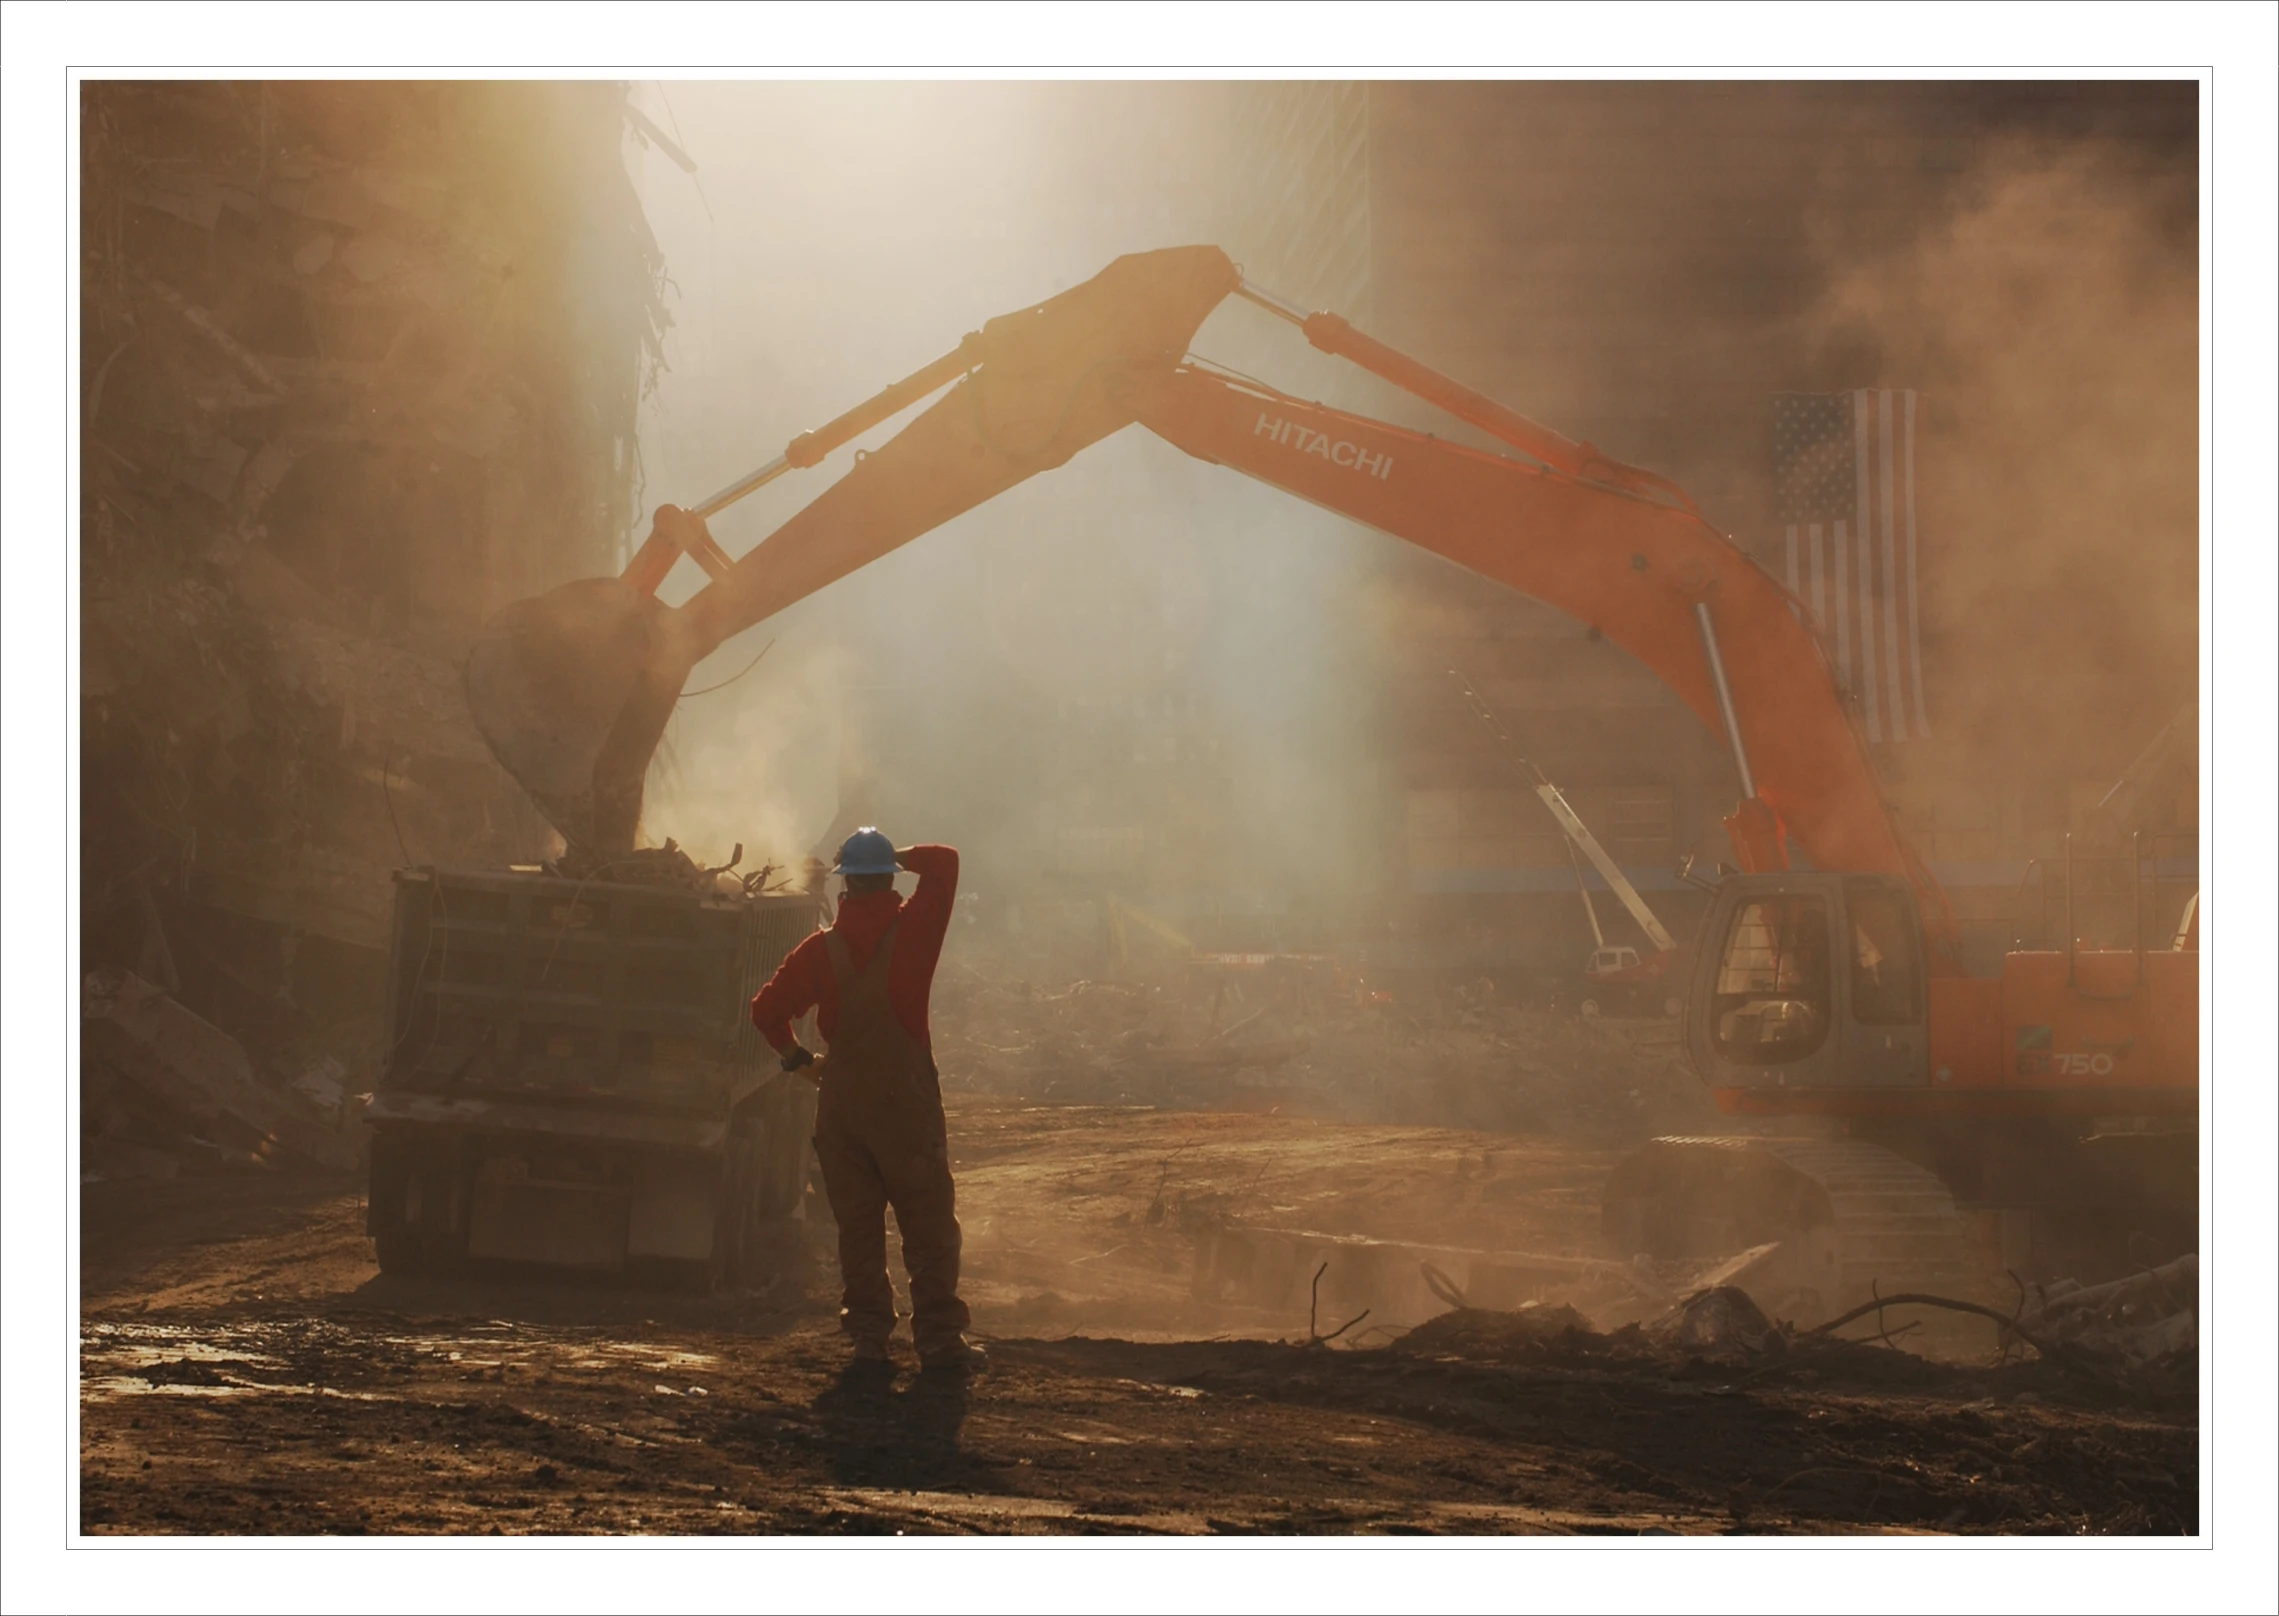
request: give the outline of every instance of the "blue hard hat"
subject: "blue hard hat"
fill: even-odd
[[[842,844],[832,873],[847,875],[893,874],[898,868],[892,841],[874,827],[862,827],[847,837]]]

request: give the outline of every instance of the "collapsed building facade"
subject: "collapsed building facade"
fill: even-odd
[[[459,669],[472,631],[496,605],[564,579],[617,569],[639,491],[636,407],[662,359],[662,263],[623,165],[626,91],[614,84],[110,82],[87,82],[82,100],[82,970],[136,975],[242,1040],[259,1063],[282,1069],[323,1051],[354,1067],[374,1056],[395,868],[415,862],[496,867],[546,854],[551,833],[491,757],[468,719]]]

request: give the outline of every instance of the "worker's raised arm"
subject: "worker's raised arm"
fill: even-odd
[[[939,844],[915,844],[896,853],[898,865],[918,877],[917,887],[904,907],[905,929],[923,926],[938,931],[945,930],[954,904],[960,869],[959,854],[955,848]]]

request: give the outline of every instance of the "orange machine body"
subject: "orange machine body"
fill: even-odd
[[[1929,985],[1927,1083],[1896,1089],[1717,1088],[1712,1093],[1721,1110],[1734,1115],[1818,1114],[1834,1116],[1911,1115],[1966,1117],[2187,1115],[2197,1106],[2199,1058],[2199,964],[2197,952],[2051,951],[2013,951],[1993,978],[1932,978]]]

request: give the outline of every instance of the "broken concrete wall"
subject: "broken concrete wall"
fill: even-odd
[[[209,1168],[294,1166],[337,1169],[355,1164],[358,1149],[337,1083],[328,1108],[307,1086],[264,1083],[240,1043],[133,973],[95,971],[83,983],[83,1170],[113,1177],[174,1176],[184,1164]]]
[[[82,965],[136,970],[273,1059],[294,1063],[378,1009],[393,867],[412,862],[497,865],[546,853],[546,830],[489,755],[467,716],[459,671],[472,630],[499,603],[566,578],[615,569],[640,493],[634,414],[662,359],[661,260],[622,164],[626,91],[616,84],[97,82],[82,97]]]

